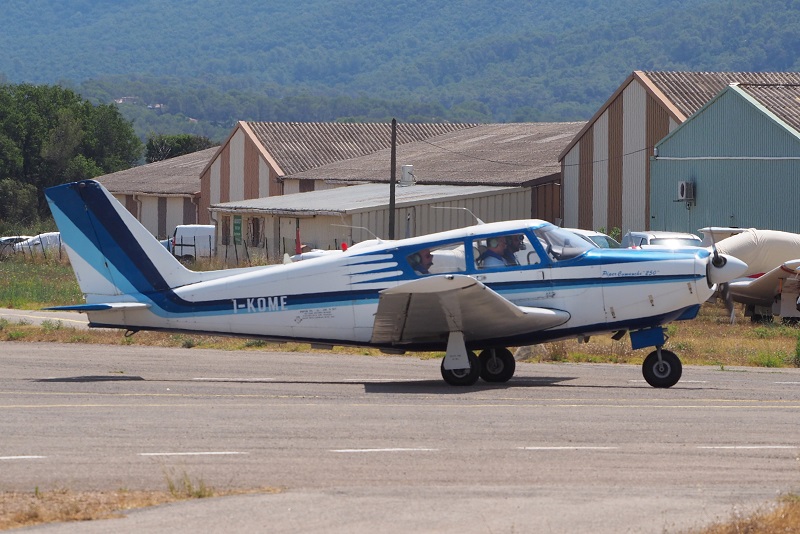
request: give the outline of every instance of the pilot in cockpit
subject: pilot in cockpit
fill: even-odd
[[[433,263],[433,256],[430,249],[426,248],[419,251],[408,256],[408,260],[414,271],[420,274],[429,274],[429,270]]]
[[[507,245],[506,236],[499,237],[491,237],[486,240],[486,248],[477,259],[476,262],[479,268],[489,268],[504,267],[509,265],[505,258]]]
[[[507,265],[519,265],[519,262],[516,253],[521,250],[525,250],[526,246],[524,242],[524,234],[515,234],[505,237],[506,243],[506,247],[504,255],[504,259]]]

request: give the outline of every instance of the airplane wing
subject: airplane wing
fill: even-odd
[[[381,291],[372,334],[372,343],[406,343],[439,341],[446,342],[450,331],[462,331],[466,341],[509,336],[550,328],[565,323],[570,317],[570,313],[560,310],[517,306],[491,289],[471,277],[458,275],[430,276]]]
[[[768,306],[772,305],[774,297],[779,291],[781,280],[799,275],[797,269],[800,268],[800,259],[788,261],[757,278],[751,279],[736,280],[729,283],[729,291],[734,301],[749,304]]]

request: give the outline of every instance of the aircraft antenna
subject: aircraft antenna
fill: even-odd
[[[464,207],[437,206],[432,206],[433,209],[446,209],[463,210],[467,212],[476,220],[477,224],[485,224],[485,222],[478,217],[471,211],[468,208]]]
[[[343,227],[349,228],[352,229],[360,229],[365,231],[368,233],[379,242],[383,243],[383,240],[374,233],[368,228],[362,226],[358,226],[342,224],[332,224],[332,226]]]

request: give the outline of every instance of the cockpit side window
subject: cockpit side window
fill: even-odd
[[[431,274],[458,273],[466,271],[465,247],[463,242],[455,242],[419,249],[406,257],[409,264],[415,273],[421,276]]]
[[[526,233],[519,232],[500,236],[477,239],[473,242],[474,249],[475,265],[476,269],[489,269],[533,265],[539,264],[542,260],[539,254],[532,245]]]
[[[596,247],[592,244],[583,240],[573,233],[555,226],[545,226],[535,230],[535,234],[540,243],[549,257],[553,261],[561,261],[577,257]]]

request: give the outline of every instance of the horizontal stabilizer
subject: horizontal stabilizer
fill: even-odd
[[[111,310],[118,311],[137,309],[145,309],[150,307],[150,304],[134,302],[118,302],[116,303],[101,303],[59,306],[44,308],[44,310],[73,311],[84,312],[107,311]]]

